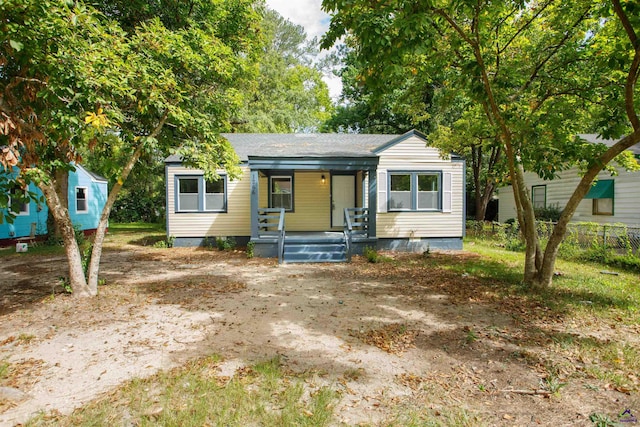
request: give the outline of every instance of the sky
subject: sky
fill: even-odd
[[[328,30],[330,21],[330,16],[321,10],[321,6],[322,0],[266,0],[267,6],[295,24],[303,26],[309,38],[317,37],[319,38]],[[339,78],[334,76],[325,76],[324,80],[328,85],[330,94],[333,100],[337,100],[341,91],[341,82]],[[326,50],[322,54],[326,55]]]

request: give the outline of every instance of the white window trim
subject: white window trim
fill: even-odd
[[[75,210],[76,214],[87,214],[89,211],[89,188],[86,186],[77,186],[74,188],[74,192]],[[82,210],[78,210],[78,200],[77,195],[78,189],[84,189],[84,191],[85,199],[84,197],[86,209]]]
[[[11,195],[9,195],[8,204],[9,209],[12,214],[16,216],[29,216],[30,214],[30,200],[28,200],[23,204],[27,207],[25,211],[19,210],[21,211],[16,212],[11,209],[12,205],[12,200]],[[27,192],[25,189],[24,193],[26,194]]]
[[[445,181],[445,172],[436,170],[415,170],[405,171],[399,170],[397,171],[386,171],[388,191],[386,192],[387,200],[387,212],[450,212],[450,206],[448,211],[445,206],[445,191],[444,187]],[[434,208],[418,208],[418,175],[435,175],[438,179],[438,207]],[[397,192],[391,190],[391,177],[394,175],[410,175],[410,191],[404,191],[411,194],[411,206],[408,208],[391,208],[390,200],[391,194]]]
[[[206,181],[203,175],[174,175],[175,195],[175,213],[228,213],[228,189],[227,174],[220,174],[220,180],[223,180],[223,193],[206,193]],[[197,195],[198,205],[197,209],[182,209],[180,205],[180,179],[197,179],[198,190]],[[224,198],[224,205],[223,209],[206,209],[206,194],[222,194]],[[187,194],[194,194],[192,193],[184,193]]]
[[[545,209],[547,204],[547,186],[543,184],[544,185],[533,185],[531,188],[531,201],[534,209]],[[544,191],[544,195],[543,206],[538,206],[538,207],[534,204],[536,203],[535,196],[536,190]]]
[[[285,212],[293,212],[295,207],[294,200],[294,179],[293,175],[274,175],[269,177],[269,206],[274,208],[273,203],[273,179],[280,179],[284,178],[289,180],[291,184],[291,209],[285,209]],[[287,193],[282,193],[285,194]]]

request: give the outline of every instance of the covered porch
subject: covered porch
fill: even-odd
[[[254,253],[258,256],[279,258],[279,262],[337,262],[349,260],[352,253],[361,253],[364,246],[376,246],[376,221],[377,187],[376,174],[378,157],[306,157],[302,158],[264,157],[250,157],[248,162],[250,173],[251,199],[251,242],[254,246]]]

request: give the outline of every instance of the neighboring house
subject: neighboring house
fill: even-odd
[[[425,136],[416,130],[402,135],[325,134],[225,134],[241,160],[242,177],[232,182],[223,174],[218,182],[205,182],[202,171],[186,168],[177,156],[167,157],[165,171],[167,187],[167,234],[177,246],[202,245],[205,239],[234,238],[238,244],[252,243],[257,256],[277,257],[286,261],[341,261],[347,259],[351,252],[362,252],[365,246],[381,249],[424,251],[428,249],[461,249],[465,228],[465,162],[457,156],[442,157],[436,148],[428,146]]]
[[[76,171],[69,171],[68,186],[69,214],[75,227],[89,234],[97,228],[100,216],[108,195],[107,188],[107,180],[87,170],[80,165],[75,165]],[[48,208],[45,202],[33,201],[13,207],[16,216],[11,224],[5,220],[0,226],[0,246],[12,245],[19,239],[47,234],[47,224]],[[35,185],[30,184],[29,191],[36,193],[39,197],[43,194]]]
[[[618,175],[613,176],[607,171],[601,172],[589,192],[579,205],[572,219],[575,222],[616,223],[621,223],[631,226],[640,226],[640,172],[630,172],[617,166]],[[559,173],[559,177],[553,180],[544,180],[532,173],[525,173],[525,182],[529,190],[535,208],[557,207],[562,210],[581,179],[577,167]],[[499,221],[503,222],[517,217],[512,187],[508,186],[499,189]],[[579,136],[590,143],[602,143],[610,146],[618,141],[612,140],[603,140],[592,134]],[[640,159],[640,147],[634,146],[629,149],[636,157]]]

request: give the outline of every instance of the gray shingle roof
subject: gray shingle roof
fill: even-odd
[[[280,158],[297,157],[376,157],[374,150],[404,135],[360,134],[339,134],[331,133],[309,134],[267,134],[245,133],[227,133],[221,135],[227,138],[242,161],[247,161],[249,156],[262,157],[276,157]],[[165,162],[180,162],[180,157],[174,155],[167,158]]]
[[[604,139],[600,138],[597,134],[579,134],[578,136],[582,139],[588,142],[593,143],[600,143],[604,144],[609,147],[610,147],[619,141],[619,140],[608,139]],[[637,144],[627,149],[636,155],[640,155],[640,146]]]

